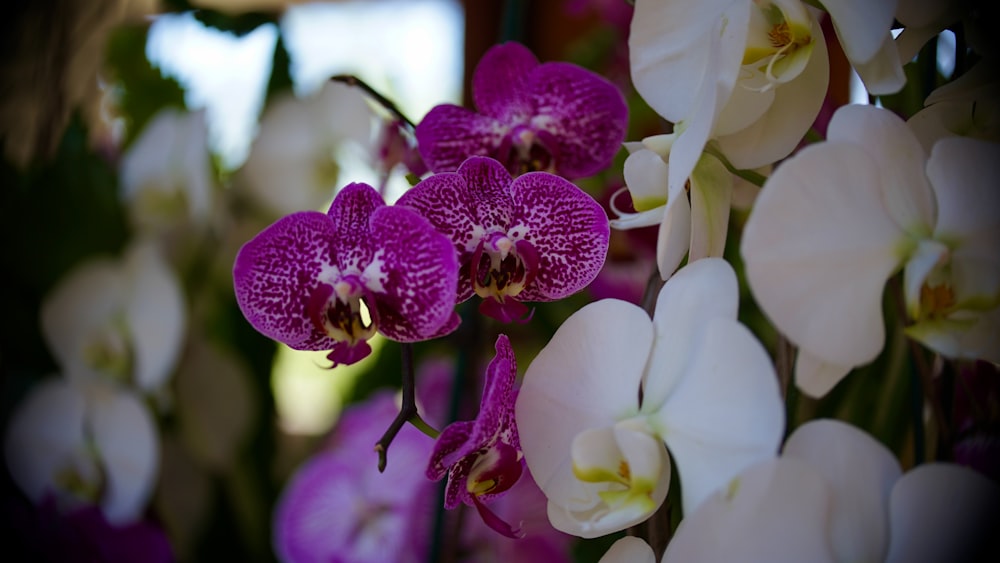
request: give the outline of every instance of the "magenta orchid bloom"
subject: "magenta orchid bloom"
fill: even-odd
[[[555,173],[570,179],[589,176],[607,167],[622,145],[627,129],[628,112],[624,97],[613,84],[596,74],[574,64],[562,62],[540,63],[530,50],[517,43],[509,42],[491,47],[480,60],[472,78],[472,96],[479,113],[455,105],[445,104],[434,107],[416,128],[415,132],[423,159],[433,172],[455,171],[469,155],[492,156],[504,164],[512,174],[541,170]]]
[[[439,230],[451,239],[458,253],[460,266],[457,301],[462,302],[476,294],[484,298],[479,311],[503,322],[526,318],[530,310],[522,301],[543,302],[561,299],[585,287],[600,271],[607,254],[610,231],[607,215],[594,199],[564,178],[544,172],[527,173],[514,179],[499,161],[485,157],[470,157],[456,172],[434,174],[413,187],[398,200],[397,205],[414,207]]]
[[[332,350],[328,356],[334,365],[355,363],[372,352],[367,342],[377,331],[391,340],[410,342],[442,336],[455,329],[460,321],[454,310],[458,264],[449,240],[411,209],[386,205],[379,194],[368,184],[353,183],[340,190],[327,213],[308,211],[293,213],[272,224],[243,246],[235,261],[233,273],[237,302],[248,321],[260,332],[297,350]]]
[[[496,355],[487,368],[486,380],[478,416],[474,421],[453,422],[442,431],[435,444],[426,473],[429,479],[439,480],[448,474],[444,508],[453,509],[461,502],[476,507],[484,522],[499,533],[512,538],[521,537],[521,532],[502,520],[485,506],[485,502],[501,497],[520,479],[525,464],[514,418],[516,363],[513,350],[507,337],[501,334],[496,341]]]

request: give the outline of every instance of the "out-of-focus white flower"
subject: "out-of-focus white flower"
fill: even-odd
[[[41,308],[41,329],[47,343],[66,377],[76,381],[108,378],[130,383],[143,392],[153,392],[163,385],[174,369],[183,340],[186,321],[186,309],[180,283],[154,243],[139,241],[129,247],[121,260],[98,258],[83,263],[67,274],[46,297]]]
[[[5,455],[12,478],[33,502],[40,503],[49,495],[68,508],[91,503],[99,505],[108,521],[115,525],[128,523],[141,517],[155,482],[159,456],[158,437],[155,425],[147,409],[134,394],[98,380],[78,382],[55,378],[41,383],[28,394],[12,415],[5,442]]]
[[[983,58],[959,78],[934,90],[925,101],[925,108],[911,116],[907,124],[929,154],[934,143],[945,137],[958,136],[1000,142],[1000,57]]]
[[[691,511],[712,491],[748,465],[776,455],[784,425],[783,406],[771,362],[762,346],[736,318],[738,293],[734,270],[722,259],[707,258],[681,269],[661,290],[652,322],[643,310],[627,302],[606,299],[584,307],[566,321],[528,368],[516,403],[516,418],[526,463],[548,499],[548,516],[555,528],[582,537],[595,537],[619,530],[646,519],[664,501],[671,478],[667,447],[681,475],[684,508]]]
[[[799,348],[795,374],[798,387],[811,396],[823,396],[854,367],[872,361],[883,348],[885,338],[881,295],[888,278],[902,268],[906,311],[912,323],[905,332],[944,356],[1000,361],[1000,214],[1000,193],[995,189],[1000,179],[1000,144],[957,137],[938,140],[928,157],[905,123],[890,111],[870,106],[845,106],[831,119],[827,142],[812,145],[778,167],[761,192],[744,230],[741,249],[751,290],[766,314]]]
[[[338,82],[326,82],[320,90],[305,98],[297,98],[289,93],[269,104],[262,116],[258,135],[251,148],[248,159],[238,173],[238,185],[244,187],[256,201],[280,216],[303,210],[318,210],[332,199],[336,188],[345,183],[338,181],[340,167],[339,159],[353,149],[361,154],[371,154],[370,144],[373,125],[373,114],[360,90]]]
[[[213,182],[204,111],[186,112],[166,108],[154,117],[124,155],[120,167],[122,198],[127,205],[132,222],[141,230],[160,232],[180,224],[205,222],[211,212]]]

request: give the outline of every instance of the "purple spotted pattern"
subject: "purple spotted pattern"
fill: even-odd
[[[452,241],[458,254],[460,267],[457,301],[464,301],[476,293],[476,276],[483,278],[486,260],[471,264],[485,245],[485,253],[499,254],[494,241],[505,238],[515,245],[510,254],[516,255],[527,271],[523,290],[504,289],[494,299],[500,303],[541,302],[561,299],[583,288],[596,277],[606,258],[610,234],[608,219],[600,204],[568,180],[550,173],[532,172],[513,178],[500,162],[487,157],[471,157],[460,166],[457,172],[432,175],[409,190],[398,200],[397,205],[414,207]],[[481,307],[482,312],[508,323],[512,318],[502,318]],[[505,262],[501,269],[507,270],[509,265]]]
[[[622,93],[610,82],[598,75],[571,63],[559,62],[540,63],[530,50],[518,43],[509,42],[492,47],[481,59],[473,75],[472,94],[478,113],[459,106],[446,104],[434,107],[415,129],[419,150],[425,162],[433,172],[455,171],[468,156],[489,156],[500,160],[512,174],[541,170],[555,173],[570,179],[589,176],[606,168],[622,145],[626,133],[628,110]]]
[[[248,321],[263,334],[299,350],[334,350],[330,359],[336,363],[351,363],[367,355],[366,335],[360,337],[354,350],[344,348],[356,345],[333,337],[319,321],[336,302],[333,288],[339,286],[357,288],[355,299],[364,300],[376,330],[394,341],[409,342],[437,337],[455,329],[460,321],[454,310],[458,266],[452,244],[425,219],[407,207],[386,206],[380,195],[369,185],[355,182],[339,191],[328,212],[301,211],[282,218],[248,241],[237,255],[233,270],[234,288],[238,304]]]
[[[448,475],[445,497],[445,508],[452,509],[462,503],[476,507],[485,523],[495,530],[509,537],[521,537],[521,532],[502,520],[486,507],[485,503],[502,496],[517,482],[523,472],[524,464],[514,414],[516,395],[514,385],[517,369],[514,352],[506,335],[500,334],[495,345],[496,355],[488,366],[479,414],[474,421],[461,421],[450,424],[442,431],[435,444],[426,472],[428,478],[436,481]]]

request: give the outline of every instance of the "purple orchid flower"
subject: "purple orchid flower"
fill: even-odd
[[[478,155],[496,157],[513,174],[539,170],[553,172],[570,179],[589,176],[607,167],[621,146],[626,133],[628,109],[621,92],[611,83],[599,75],[571,63],[559,62],[540,63],[530,50],[517,43],[509,42],[492,47],[480,60],[472,79],[472,97],[480,114],[456,105],[445,104],[434,107],[416,128],[415,132],[423,159],[433,172],[454,171],[469,156]]]
[[[451,239],[458,253],[460,266],[457,301],[461,302],[476,294],[484,298],[479,311],[503,322],[524,318],[530,310],[521,301],[552,301],[564,298],[588,285],[601,269],[607,254],[610,230],[606,213],[595,200],[569,181],[550,173],[532,172],[513,178],[500,162],[486,157],[471,157],[460,166],[457,172],[434,174],[413,187],[398,200],[397,205],[413,207]]]
[[[235,261],[233,273],[237,302],[248,321],[262,334],[300,350],[332,350],[328,356],[334,365],[355,363],[372,352],[367,342],[377,331],[393,341],[410,342],[428,339],[450,333],[460,322],[454,310],[458,263],[448,240],[411,209],[386,205],[379,194],[369,185],[356,182],[341,189],[326,214],[310,210],[294,213],[272,224],[243,246]]]
[[[486,524],[503,535],[514,538],[522,536],[520,530],[514,529],[486,507],[485,503],[506,493],[520,479],[524,466],[523,456],[514,417],[516,364],[513,350],[507,337],[501,334],[495,343],[496,355],[487,368],[485,387],[478,417],[473,421],[461,421],[450,424],[442,431],[435,444],[426,473],[428,478],[436,481],[448,475],[444,508],[453,509],[461,502],[475,507]]]

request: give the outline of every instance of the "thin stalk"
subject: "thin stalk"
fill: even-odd
[[[337,75],[330,78],[331,81],[340,82],[353,87],[361,88],[368,96],[372,98],[381,106],[398,119],[406,124],[411,130],[415,129],[415,124],[400,110],[396,104],[359,78],[353,75]]]
[[[717,147],[711,144],[707,144],[704,149],[704,153],[711,155],[718,159],[726,168],[731,173],[759,187],[763,187],[767,177],[753,170],[735,168],[721,152]]]
[[[413,345],[409,343],[401,343],[402,357],[402,403],[400,411],[383,435],[375,444],[375,449],[378,454],[378,468],[380,472],[384,472],[387,461],[387,451],[391,443],[401,429],[403,425],[415,417],[419,418],[415,397],[415,380],[413,364]]]

